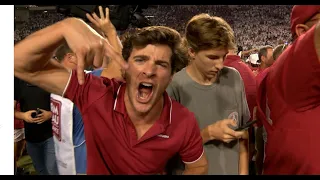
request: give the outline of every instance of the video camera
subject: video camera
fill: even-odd
[[[148,18],[145,17],[142,13],[142,9],[147,9],[148,7],[149,6],[141,5],[87,5],[58,5],[57,8],[57,12],[60,13],[64,14],[65,16],[69,16],[76,17],[80,18],[87,22],[86,13],[90,14],[94,12],[99,16],[99,11],[98,6],[102,6],[104,10],[107,6],[109,9],[109,13],[110,19],[112,23],[118,31],[122,31],[127,29],[130,24],[139,28],[141,28],[152,25]]]

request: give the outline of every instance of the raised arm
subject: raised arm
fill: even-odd
[[[62,95],[69,79],[70,73],[58,63],[51,59],[52,55],[57,47],[64,41],[65,39],[71,49],[77,56],[77,75],[79,83],[83,85],[84,79],[84,68],[85,64],[97,67],[102,65],[103,58],[107,55],[118,62],[122,67],[126,68],[126,64],[123,59],[120,53],[116,52],[109,42],[100,35],[83,21],[76,18],[68,18],[66,19],[54,24],[34,33],[16,45],[14,49],[14,72],[15,76],[25,81],[35,85],[49,92]]]
[[[102,31],[108,40],[111,45],[117,52],[122,53],[122,45],[117,33],[116,29],[110,20],[109,15],[109,9],[105,7],[105,12],[104,14],[103,9],[100,5],[99,8],[100,18],[94,13],[91,15],[87,13],[86,15],[89,21],[97,28]],[[114,77],[118,78],[122,78],[122,75],[121,68],[117,62],[110,58],[109,59],[108,61],[104,61],[102,65],[102,68],[108,68],[108,70],[107,71],[103,71],[102,76],[109,78],[114,78]]]
[[[116,29],[110,20],[109,15],[109,9],[107,8],[105,8],[105,12],[104,14],[102,6],[99,6],[99,7],[100,18],[94,13],[91,15],[87,13],[86,16],[90,22],[94,24],[97,28],[101,30],[108,39],[108,40],[112,46],[113,46],[116,51],[121,52],[122,50],[122,45],[120,40],[118,36],[117,35]]]
[[[14,75],[20,79],[40,87],[50,92],[58,94],[62,94],[64,88],[67,83],[69,75],[68,71],[57,64],[50,60],[53,52],[61,43],[64,39],[63,34],[64,25],[66,20],[57,23],[53,25],[41,30],[34,33],[19,43],[14,47]]]

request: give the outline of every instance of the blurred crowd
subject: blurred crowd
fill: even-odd
[[[143,14],[149,18],[153,25],[163,25],[171,27],[183,33],[185,25],[190,18],[199,13],[207,13],[224,18],[233,28],[237,40],[237,44],[242,46],[245,51],[253,48],[257,48],[267,44],[275,46],[277,45],[291,40],[289,23],[291,8],[292,10],[292,5],[243,5],[239,6],[227,5],[182,5],[178,6],[164,5],[160,5],[153,8],[149,8],[144,10]],[[64,18],[64,16],[60,14],[52,12],[48,12],[44,13],[39,13],[30,15],[29,22],[23,23],[20,27],[15,29],[14,36],[15,41],[18,41],[22,39],[32,32],[42,28],[60,20]]]
[[[28,22],[25,22],[20,25],[16,28],[15,26],[14,35],[14,41],[19,41],[27,36],[31,33],[61,20],[64,19],[65,16],[61,14],[53,12],[40,12],[42,13],[38,13],[30,14]]]

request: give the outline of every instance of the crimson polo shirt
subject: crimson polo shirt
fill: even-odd
[[[257,67],[259,68],[256,69],[257,75],[258,75],[263,72],[266,68]]]
[[[320,174],[320,145],[319,141],[320,133],[320,65],[318,56],[316,52],[314,40],[315,40],[315,26],[314,26],[303,35],[299,37],[280,55],[278,60],[269,68],[267,73],[259,86],[257,100],[259,108],[264,117],[262,120],[267,132],[268,138],[265,149],[264,174]],[[266,112],[268,108],[270,111],[270,116]],[[272,122],[266,121],[268,117]]]
[[[170,99],[166,92],[163,94],[164,102],[164,107],[160,117],[148,131],[138,141],[134,126],[129,118],[125,107],[124,98],[126,83],[115,80],[102,77],[97,77],[90,74],[85,74],[85,83],[79,86],[75,70],[70,75],[69,82],[65,89],[64,96],[74,102],[76,106],[80,109],[83,119],[87,146],[87,174],[156,174],[163,173],[168,160],[178,153],[186,164],[197,161],[204,153],[200,131],[196,120],[194,114],[177,102]]]
[[[256,105],[256,85],[255,76],[249,67],[241,60],[240,56],[234,55],[227,55],[224,61],[224,65],[227,66],[235,68],[238,72],[239,71],[241,77],[244,83],[246,96],[247,101],[249,109],[251,116],[249,120],[249,121],[252,120],[253,116],[253,110]]]
[[[256,90],[258,91],[259,86],[262,82],[268,73],[269,69],[270,68],[267,68],[265,69],[258,74],[257,73],[256,80]],[[261,112],[257,110],[256,112],[256,116],[258,120],[256,124],[257,127],[262,127],[263,123],[262,125],[262,119],[263,117]],[[264,109],[266,108],[265,106]]]

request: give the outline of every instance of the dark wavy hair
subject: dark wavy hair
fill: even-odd
[[[171,48],[172,52],[171,63],[171,72],[172,74],[179,71],[188,64],[188,60],[186,50],[182,44],[182,39],[180,33],[173,29],[168,27],[162,26],[149,26],[141,29],[137,28],[127,32],[121,37],[123,46],[122,53],[123,57],[127,62],[134,47],[144,47],[150,44],[156,44],[167,45]]]

